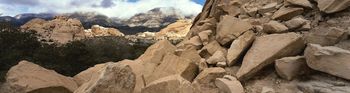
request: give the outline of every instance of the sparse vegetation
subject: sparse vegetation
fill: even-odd
[[[96,64],[112,61],[115,62],[125,59],[135,59],[145,51],[149,44],[139,43],[133,44],[131,45],[129,40],[122,37],[102,37],[90,38],[77,41],[73,41],[66,44],[61,45],[53,44],[49,44],[38,41],[37,35],[32,32],[21,32],[16,28],[5,23],[1,23],[0,26],[0,77],[3,82],[3,80],[5,75],[8,70],[22,60],[27,60],[33,62],[42,66],[48,69],[52,69],[59,73],[69,76],[73,76],[78,73]]]

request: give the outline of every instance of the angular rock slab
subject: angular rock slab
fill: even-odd
[[[304,55],[305,55],[308,66],[313,69],[319,71],[323,72],[336,76],[350,80],[350,73],[349,75],[350,67],[350,51],[346,50],[336,47],[331,46],[327,47],[323,47],[317,44],[309,44],[305,51]]]
[[[304,36],[306,42],[309,43],[315,44],[319,44],[323,46],[332,46],[338,43],[343,40],[347,39],[348,37],[347,33],[344,29],[333,27],[317,27],[313,29],[308,33]]]
[[[308,67],[306,63],[305,57],[301,56],[296,56],[298,57],[287,57],[280,59],[276,60],[275,64],[275,68],[278,75],[283,78],[287,80],[291,80],[295,77],[304,73],[308,70],[309,70]]]
[[[89,81],[90,81],[91,77],[96,76],[94,75],[98,75],[98,72],[106,66],[106,64],[107,64],[109,63],[105,63],[103,64],[98,64],[93,67],[91,67],[86,70],[81,72],[73,77],[75,81],[76,81],[79,86],[80,86],[85,83]]]
[[[304,9],[302,8],[285,7],[284,7],[281,8],[277,11],[276,11],[272,17],[272,19],[279,20],[287,21],[288,20],[292,19],[294,17],[299,15],[303,13]]]
[[[146,80],[146,84],[150,84],[149,83],[158,79],[172,75],[176,75],[178,74],[184,78],[189,81],[192,81],[196,76],[198,72],[198,67],[195,63],[188,59],[182,58],[173,54],[167,54],[164,58],[163,62],[157,67],[148,80]]]
[[[273,63],[275,60],[284,57],[290,56],[294,56],[300,53],[301,53],[305,46],[304,42],[301,37],[301,35],[294,33],[287,33],[285,34],[276,34],[268,35],[256,38],[256,39],[251,48],[244,57],[242,65],[236,75],[237,76],[239,80],[246,80],[250,78],[257,72],[266,66]]]
[[[350,0],[316,0],[318,4],[318,8],[323,12],[328,13],[328,14],[338,12],[343,10],[350,6]]]
[[[271,21],[263,25],[263,31],[267,33],[283,33],[288,31],[288,27],[283,24],[278,22],[279,21]]]
[[[221,51],[225,53],[226,55],[226,51],[227,52],[225,48],[224,48],[215,40],[211,41],[210,43],[203,47],[202,52],[201,50],[200,54],[202,57],[214,55],[215,52],[217,51]]]
[[[225,74],[225,69],[218,67],[214,67],[216,68],[209,68],[205,69],[197,76],[192,84],[193,87],[196,92],[197,93],[219,93],[219,89],[215,86],[215,79],[218,78],[222,78]]]
[[[248,49],[246,48],[249,48],[255,39],[255,33],[253,31],[249,31],[247,32],[246,32],[241,36],[237,39],[232,42],[234,43],[232,43],[230,48],[228,50],[227,57],[226,55],[227,61],[227,65],[230,66],[234,65],[240,57],[241,56],[244,54],[242,53]]]
[[[160,65],[164,56],[168,53],[173,53],[176,49],[176,47],[168,41],[166,40],[163,40],[159,41],[148,48],[143,55],[142,55],[136,60],[142,62],[143,66],[144,64],[144,69],[148,69],[146,70],[144,70],[143,74],[145,79],[147,80],[153,72],[154,71],[156,67]]]
[[[253,28],[253,26],[248,22],[243,21],[234,17],[235,16],[223,16],[222,20],[218,23],[216,36],[216,40],[222,45],[226,45],[226,44],[234,39],[238,38],[240,35],[249,30]]]
[[[194,92],[192,86],[191,88],[191,83],[182,77],[178,75],[171,75],[173,76],[168,76],[157,80],[149,84],[144,88],[143,88],[141,93],[196,93],[198,92]]]
[[[221,92],[226,93],[245,93],[244,90],[244,89],[241,83],[234,77],[227,75],[226,75],[222,78],[217,78],[215,81],[215,85],[219,88]]]
[[[312,8],[312,5],[309,0],[285,0],[289,3],[291,3],[291,4],[300,6],[308,8]]]
[[[211,65],[216,64],[219,62],[225,62],[226,64],[226,57],[224,56],[225,54],[221,51],[217,51],[212,55],[214,56],[212,56],[207,59],[207,63],[209,64],[213,64]]]
[[[128,65],[117,63],[110,63],[105,65],[107,66],[102,70],[99,73],[100,75],[93,76],[90,81],[84,84],[77,89],[74,93],[133,93],[135,87],[136,81],[136,76],[133,72],[130,66]]]
[[[78,87],[74,80],[72,78],[66,77],[55,72],[55,71],[44,69],[46,68],[41,67],[38,65],[31,63],[27,61],[22,61],[20,62],[9,70],[6,77],[6,83],[8,83],[9,87],[15,90],[20,89],[20,91],[15,91],[21,93],[22,91],[26,93],[49,93],[47,92],[54,93],[73,93]]]
[[[296,17],[298,18],[294,18],[290,20],[285,22],[285,25],[290,29],[296,29],[301,27],[307,24],[308,22],[309,21],[305,19],[300,17]]]
[[[134,73],[136,77],[135,87],[132,93],[141,93],[141,89],[145,86],[145,83],[143,75],[143,71],[145,70],[143,64],[142,66],[141,62],[129,60],[125,60],[118,62],[120,64],[130,66],[131,70],[132,68],[132,73]]]

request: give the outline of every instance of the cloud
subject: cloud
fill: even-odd
[[[84,0],[0,0],[0,8],[2,8],[5,10],[0,10],[5,15],[14,15],[22,13],[36,13],[51,12],[60,13],[83,12],[96,12],[112,17],[127,18],[132,16],[138,13],[142,13],[158,7],[173,7],[179,10],[184,15],[196,15],[201,11],[202,5],[198,4],[191,0],[88,0],[90,1]]]
[[[19,4],[22,5],[35,5],[39,3],[39,1],[37,0],[0,0],[1,5],[2,4],[15,5]]]
[[[110,7],[115,6],[114,2],[111,0],[104,0],[101,2],[101,6],[105,8],[109,8]]]

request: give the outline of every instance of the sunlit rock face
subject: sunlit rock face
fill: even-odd
[[[22,26],[21,27],[22,31],[34,31],[38,33],[41,37],[41,39],[45,41],[49,41],[53,40],[53,42],[62,43],[66,43],[73,40],[78,40],[84,38],[85,38],[84,31],[84,29],[80,21],[76,19],[72,19],[62,16],[57,16],[52,20],[48,21],[41,19],[34,19],[30,21]]]
[[[83,30],[85,31],[85,35],[88,37],[92,37],[107,36],[123,36],[125,35],[118,30],[119,29],[112,28],[108,28],[97,25],[94,25],[90,28],[92,29]]]
[[[169,25],[163,29],[156,33],[156,39],[168,39],[172,40],[173,39],[177,39],[184,38],[190,30],[190,29],[192,25],[192,21],[190,20],[178,20],[178,21]]]

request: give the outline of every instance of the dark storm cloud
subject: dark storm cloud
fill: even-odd
[[[17,5],[28,5],[32,6],[40,4],[39,3],[39,1],[37,0],[0,0],[0,4],[4,4]]]
[[[75,1],[71,1],[70,4],[70,5],[75,6],[80,6],[84,4],[85,4],[84,1],[87,2],[84,0],[73,0]]]
[[[107,8],[115,6],[115,5],[112,0],[103,0],[101,3],[101,7]]]

